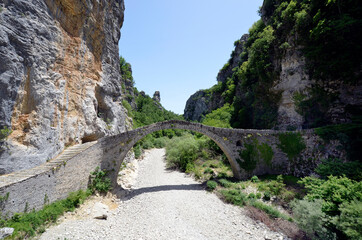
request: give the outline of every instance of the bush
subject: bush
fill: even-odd
[[[256,199],[256,195],[254,193],[250,193],[248,196],[249,199]]]
[[[94,172],[91,173],[91,182],[89,186],[89,188],[92,192],[93,193],[97,192],[101,193],[105,193],[112,189],[111,186],[111,181],[107,176],[107,172],[102,170],[101,171],[99,167],[97,167]]]
[[[291,202],[291,206],[293,210],[293,215],[295,220],[300,228],[306,232],[308,236],[314,239],[335,239],[335,234],[331,233],[324,226],[327,220],[326,214],[322,211],[322,207],[323,201],[319,199],[313,201],[303,200],[295,200]]]
[[[261,199],[262,196],[260,192],[259,191],[256,195],[257,200],[258,199]]]
[[[350,179],[346,177],[341,177],[329,176],[327,180],[324,180],[311,177],[306,177],[299,181],[299,183],[303,184],[307,190],[306,199],[311,200],[318,199],[322,199],[323,201],[322,211],[330,216],[336,216],[340,214],[339,206],[344,202],[349,203],[355,200],[362,201],[362,182],[357,182]]]
[[[318,174],[323,178],[326,178],[331,175],[336,176],[341,176],[345,175],[350,178],[356,180],[362,180],[362,170],[361,163],[356,161],[352,162],[343,162],[342,160],[338,159],[324,159],[326,160],[322,160],[322,163],[318,165],[315,171]]]
[[[361,201],[353,200],[351,203],[345,202],[341,205],[339,209],[341,213],[340,215],[335,222],[337,229],[338,229],[344,233],[350,239],[354,240],[358,240],[362,239],[362,203]]]
[[[251,201],[250,203],[252,206],[261,210],[268,214],[270,216],[274,218],[282,218],[287,220],[291,219],[290,218],[286,216],[273,207],[263,203],[259,201]]]
[[[133,149],[134,149],[135,158],[137,159],[142,155],[142,151],[140,145],[138,144],[136,144]]]
[[[253,176],[251,179],[251,183],[252,182],[256,183],[260,181],[258,177],[257,176]]]
[[[219,192],[223,195],[222,196],[226,202],[234,204],[234,205],[243,206],[246,204],[247,199],[247,195],[239,190],[235,189],[230,189],[232,190],[222,190]]]
[[[263,199],[267,201],[269,201],[271,199],[271,195],[269,191],[268,191],[264,192],[264,194]]]
[[[232,186],[232,182],[229,181],[225,179],[220,179],[219,181],[220,185],[226,188],[228,188]]]
[[[186,167],[188,163],[193,163],[197,158],[199,151],[199,145],[197,141],[195,140],[193,136],[185,136],[175,139],[176,140],[170,142],[166,147],[166,157],[167,167],[172,168],[178,168],[185,172],[186,168]]]
[[[207,182],[207,188],[209,191],[213,191],[217,186],[217,182],[210,180]]]
[[[204,171],[205,174],[212,174],[213,172],[214,171],[210,168],[206,168]]]

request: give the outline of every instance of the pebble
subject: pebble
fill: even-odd
[[[224,203],[214,194],[207,193],[199,183],[182,173],[175,171],[167,171],[162,157],[166,154],[164,149],[148,150],[144,159],[136,164],[131,164],[132,168],[138,172],[131,175],[138,178],[126,182],[134,182],[131,192],[119,202],[118,208],[110,212],[106,221],[95,220],[88,214],[84,214],[87,210],[77,212],[82,217],[64,218],[60,225],[51,227],[39,238],[44,240],[69,239],[132,239],[146,240],[155,239],[161,240],[178,239],[209,239],[213,240],[226,239],[258,239],[262,240],[277,239],[282,235],[272,231],[263,224],[259,224],[245,215],[242,208]]]

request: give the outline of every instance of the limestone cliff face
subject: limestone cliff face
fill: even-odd
[[[125,131],[125,114],[121,102],[122,96],[118,52],[118,41],[120,37],[120,29],[123,22],[124,4],[123,0],[29,0],[0,0],[1,9],[0,18],[0,127],[8,126],[13,129],[6,145],[0,153],[0,174],[7,173],[36,166],[55,156],[67,146],[83,142],[92,141],[106,135],[119,133]]]
[[[297,44],[294,36],[288,36],[288,47],[281,53],[280,48],[275,46],[277,54],[270,56],[273,60],[272,65],[273,72],[276,76],[273,80],[272,87],[268,90],[276,94],[280,94],[280,98],[277,103],[277,120],[275,126],[279,129],[287,129],[291,127],[299,129],[305,128],[309,128],[311,123],[317,118],[323,117],[325,124],[332,124],[347,123],[351,121],[353,114],[357,115],[362,109],[362,80],[360,79],[355,82],[346,83],[343,79],[333,79],[329,81],[324,81],[313,79],[308,71],[306,60],[302,50],[302,46]],[[184,114],[185,119],[189,120],[200,121],[203,116],[223,106],[226,101],[223,93],[227,90],[216,91],[213,88],[205,90],[199,90],[188,99],[185,107]],[[243,47],[248,38],[247,34],[243,36],[236,45],[231,57],[228,62],[220,71],[217,77],[218,83],[225,90],[226,83],[234,73],[233,69],[242,65],[245,60],[242,57]],[[322,92],[319,96],[324,103],[321,103],[324,111],[321,117],[321,113],[311,114],[304,116],[298,110],[297,102],[295,98],[296,94],[304,95],[304,99],[312,98],[313,89],[318,89]],[[234,95],[243,99],[249,93],[242,90],[242,81],[237,81]],[[324,97],[323,93],[327,96]]]

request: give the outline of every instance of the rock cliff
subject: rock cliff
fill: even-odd
[[[248,35],[243,35],[241,39],[235,42],[235,48],[228,62],[220,71],[217,77],[217,84],[210,89],[198,91],[188,99],[184,112],[185,119],[200,121],[203,116],[229,103],[232,108],[231,126],[237,128],[267,128],[290,129],[312,128],[332,124],[349,123],[361,118],[362,106],[362,99],[361,56],[354,53],[360,50],[361,36],[353,31],[358,27],[360,6],[355,5],[356,11],[347,6],[340,7],[336,2],[327,6],[322,2],[316,1],[306,4],[295,1],[276,1],[265,0],[260,11],[261,19],[252,26]],[[347,15],[351,21],[345,21]],[[337,23],[344,27],[337,27]],[[324,26],[325,21],[329,24]]]
[[[0,153],[0,174],[33,167],[42,163],[58,154],[66,147],[77,143],[93,141],[105,135],[120,133],[125,130],[125,112],[121,103],[122,97],[120,72],[119,68],[118,45],[124,14],[124,0],[94,0],[1,0],[0,6],[0,129],[6,126],[11,127],[12,132]]]

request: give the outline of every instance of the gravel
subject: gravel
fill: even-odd
[[[283,239],[282,234],[270,231],[264,224],[256,222],[245,215],[242,208],[224,203],[214,194],[205,191],[201,184],[184,174],[177,171],[166,170],[164,161],[165,149],[153,149],[146,152],[145,158],[137,164],[137,177],[132,188],[128,194],[120,200],[118,206],[109,212],[107,220],[92,219],[89,208],[98,201],[103,201],[98,198],[84,204],[89,207],[84,207],[71,217],[67,216],[63,217],[59,225],[51,227],[39,238],[44,240],[59,239],[135,239],[140,240],[153,239],[185,239],[189,240],[196,239],[240,239],[244,240],[251,239]]]

